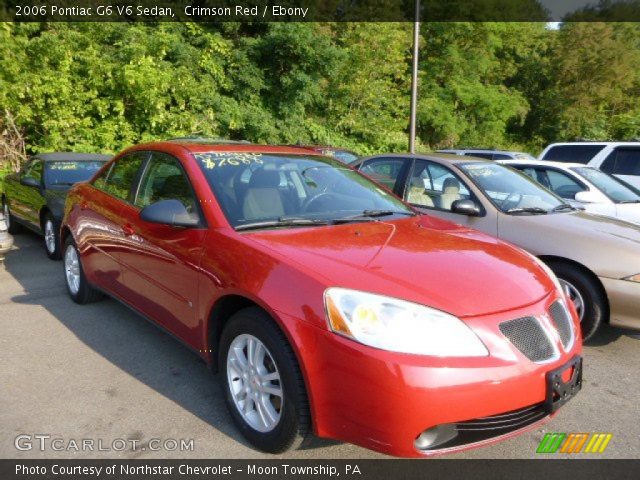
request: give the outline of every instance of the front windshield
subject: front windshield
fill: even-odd
[[[460,167],[492,201],[498,209],[506,213],[547,213],[566,204],[557,196],[535,183],[522,173],[498,164],[481,162],[461,164]]]
[[[414,214],[401,201],[358,173],[329,158],[311,156],[223,152],[210,152],[194,154],[204,173],[230,224],[236,228],[274,224],[290,225],[297,221],[301,224],[315,222],[319,224],[350,220],[367,221],[379,216],[391,218]]]
[[[612,176],[599,170],[587,167],[572,167],[571,169],[587,179],[613,201],[617,203],[626,202],[631,202],[640,201],[640,195],[638,191],[632,187],[624,184]]]
[[[98,170],[104,165],[105,161],[50,161],[45,163],[45,181],[47,186],[68,186],[91,179]]]

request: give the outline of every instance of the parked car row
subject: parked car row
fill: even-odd
[[[582,211],[512,167],[463,155],[380,155],[357,159],[350,165],[311,146],[269,146],[185,138],[133,146],[100,167],[90,180],[74,184],[67,196],[51,257],[62,256],[64,279],[71,300],[83,305],[109,294],[184,342],[215,371],[219,371],[229,411],[239,430],[255,448],[275,454],[299,445],[311,433],[399,456],[428,456],[479,446],[512,436],[545,422],[580,390],[582,383],[582,339],[592,337],[603,322],[639,328],[640,276],[640,226]],[[44,215],[15,210],[16,184],[45,192],[50,173],[30,187],[31,163],[12,180],[4,201],[13,226],[18,221],[48,235]]]

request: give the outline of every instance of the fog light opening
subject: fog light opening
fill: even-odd
[[[454,424],[442,424],[426,430],[419,435],[414,442],[415,448],[419,450],[428,450],[433,449],[454,439],[458,434]]]

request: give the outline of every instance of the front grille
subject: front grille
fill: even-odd
[[[500,331],[510,340],[513,345],[529,359],[534,362],[543,362],[552,359],[555,354],[553,346],[538,320],[534,317],[528,316],[504,322],[499,325]]]
[[[484,441],[510,433],[526,427],[543,419],[548,415],[543,402],[520,409],[496,415],[455,423],[453,426],[457,435],[453,438],[445,443],[435,445],[434,447],[421,449],[423,451],[434,451],[462,446]]]
[[[572,320],[567,310],[559,299],[552,304],[549,310],[549,313],[557,328],[562,344],[565,349],[569,349],[572,345],[573,341],[573,333]]]

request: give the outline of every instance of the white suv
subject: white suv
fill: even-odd
[[[548,146],[540,155],[538,160],[552,161],[566,163],[577,163],[586,164],[615,176],[640,189],[640,142],[571,142],[569,143],[555,143]]]

